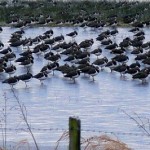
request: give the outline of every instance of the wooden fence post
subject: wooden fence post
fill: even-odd
[[[81,132],[81,123],[79,119],[74,117],[69,117],[69,150],[81,150],[80,140]]]

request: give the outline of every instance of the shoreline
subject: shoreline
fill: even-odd
[[[32,25],[32,23],[37,24],[33,26],[44,26],[57,27],[72,26],[77,25],[81,23],[84,27],[84,22],[88,22],[87,23],[89,27],[110,26],[113,24],[117,24],[118,27],[132,27],[131,23],[141,23],[150,25],[150,2],[129,2],[125,1],[121,2],[113,1],[71,1],[73,2],[67,1],[64,2],[60,1],[39,1],[35,2],[31,2],[17,3],[11,6],[0,7],[0,26],[11,26],[7,23],[16,22],[18,27],[26,25]]]
[[[24,26],[27,27],[32,27],[30,28],[35,27],[79,27],[81,26],[70,24],[64,24],[66,23],[62,24],[58,24],[60,25],[54,23],[50,23],[46,25],[35,24],[35,25]],[[0,22],[0,26],[3,27],[10,27],[14,28],[19,29],[19,28],[12,25],[8,24],[4,22]],[[118,28],[116,27],[124,28],[128,27],[132,28],[133,26],[132,25],[124,24],[120,24],[115,27],[112,27],[113,28]],[[104,27],[101,28],[110,27],[111,28],[111,26],[106,26]],[[86,29],[88,27],[87,25]]]

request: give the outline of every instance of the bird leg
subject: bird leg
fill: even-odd
[[[94,76],[92,76],[93,81],[95,81]]]
[[[27,87],[27,83],[25,81],[26,89]]]
[[[75,78],[73,78],[73,83],[75,83]]]

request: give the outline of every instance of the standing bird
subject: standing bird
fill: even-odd
[[[127,65],[125,64],[121,64],[123,65],[119,65],[113,68],[112,70],[120,73],[121,76],[124,75],[126,70],[127,70]]]
[[[101,67],[101,70],[108,62],[108,60],[105,56],[104,58],[100,58],[94,61],[92,64],[97,66]]]
[[[17,84],[19,80],[20,79],[16,76],[12,77],[11,77],[1,82],[4,83],[11,85],[12,89],[13,87],[13,86]]]
[[[112,73],[112,70],[116,67],[117,63],[115,60],[112,60],[108,62],[107,63],[105,66],[105,67],[109,67]]]
[[[94,77],[95,76],[99,73],[99,68],[97,67],[92,67],[88,70],[87,74],[88,74],[92,77],[93,81],[95,80]]]
[[[125,55],[121,54],[122,55],[117,55],[111,59],[114,60],[120,63],[126,63],[129,59],[129,57]]]
[[[34,76],[32,74],[28,72],[29,73],[23,74],[18,76],[19,80],[23,81],[23,83],[24,81],[26,85],[27,88],[27,83],[26,82],[29,82],[32,78]]]
[[[79,77],[80,75],[80,71],[78,70],[72,70],[74,71],[70,71],[65,74],[64,73],[64,77],[66,77],[72,79],[74,82],[75,84],[75,78]]]
[[[136,68],[130,68],[128,65],[127,67],[127,71],[126,69],[125,74],[128,74],[133,75],[139,72],[140,72],[140,70],[138,66],[134,67]]]
[[[65,34],[73,39],[79,34],[75,31],[74,31],[72,32],[71,32],[67,34]]]
[[[96,48],[98,49],[93,49],[95,50],[91,51],[91,54],[93,54],[97,56],[97,60],[99,55],[100,56],[102,53],[102,49],[100,48]]]
[[[43,84],[43,82],[48,76],[46,71],[42,71],[44,72],[40,72],[33,76],[33,78],[40,80],[41,84]]]
[[[12,66],[6,67],[4,68],[5,72],[9,74],[10,77],[12,73],[13,75],[16,71],[16,67],[14,65],[10,65]]]
[[[149,74],[149,70],[144,70],[146,71],[141,71],[137,73],[132,76],[133,79],[137,79],[142,80],[142,84],[146,82],[146,78],[147,78]]]
[[[0,51],[0,54],[3,54],[4,55],[12,52],[12,49],[9,47]]]
[[[11,60],[12,61],[16,59],[16,54],[12,52],[11,53],[7,53],[4,57],[9,61],[10,61],[11,64]]]

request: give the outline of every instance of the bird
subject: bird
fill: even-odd
[[[3,54],[4,55],[12,52],[12,49],[9,47],[0,51],[0,54]]]
[[[105,49],[111,50],[116,48],[117,46],[118,48],[118,44],[114,43],[113,44],[106,46]]]
[[[64,59],[64,62],[69,62],[73,63],[78,61],[77,58],[77,56],[75,55],[71,55]]]
[[[99,55],[100,56],[102,53],[102,49],[100,48],[96,48],[98,49],[95,49],[89,53],[96,55],[97,56],[97,60]]]
[[[107,46],[112,44],[112,43],[111,39],[106,39],[108,40],[101,41],[101,45],[106,45]]]
[[[114,60],[120,63],[124,63],[128,61],[129,59],[129,57],[125,55],[121,54],[122,55],[117,55],[111,59]]]
[[[16,59],[15,62],[23,62],[29,59],[31,60],[32,59],[33,60],[34,59],[32,55],[29,54],[28,56],[22,56]]]
[[[18,79],[24,82],[25,82],[27,88],[27,82],[28,82],[32,79],[33,75],[32,74],[28,72],[29,73],[23,74],[18,76]]]
[[[90,57],[90,53],[86,51],[76,54],[76,59],[79,61],[83,59],[89,58]]]
[[[50,49],[49,45],[45,44],[42,43],[40,46],[40,51],[44,53],[48,52]]]
[[[143,60],[142,59],[142,63],[146,65],[150,65],[150,57],[147,58]]]
[[[108,62],[107,63],[105,66],[105,67],[109,67],[112,73],[112,70],[117,66],[117,62],[114,60],[112,60]]]
[[[32,51],[28,48],[27,50],[19,54],[20,56],[24,56],[27,57],[32,55]]]
[[[120,73],[121,76],[125,74],[126,69],[127,71],[127,66],[124,62],[124,64],[119,65],[113,68],[112,70]]]
[[[139,62],[137,61],[132,63],[128,66],[131,68],[135,68],[137,65],[140,69],[141,66]]]
[[[54,39],[49,39],[45,40],[45,42],[43,43],[50,45],[51,49],[53,44],[54,46],[55,42],[55,39],[53,38]]]
[[[79,34],[75,31],[71,32],[67,34],[66,35],[70,37],[74,38]]]
[[[17,69],[16,66],[12,65],[8,67],[4,67],[5,72],[9,74],[9,77],[10,75],[15,73]]]
[[[101,58],[100,58],[94,61],[92,64],[97,66],[101,67],[101,69],[108,63],[108,59],[105,57]]]
[[[143,48],[139,47],[141,48],[137,48],[132,51],[131,50],[131,54],[137,55],[143,53]]]
[[[137,79],[142,80],[142,84],[146,82],[146,78],[147,78],[149,74],[149,70],[143,70],[145,71],[141,71],[137,73],[132,76],[133,79]]]
[[[94,82],[94,79],[95,81],[94,76],[96,76],[99,72],[99,67],[92,67],[88,70],[87,74],[91,76]]]
[[[60,42],[59,43],[63,41],[64,41],[64,37],[65,36],[61,35],[54,38],[55,43],[56,42]]]
[[[118,30],[116,29],[111,31],[110,30],[110,34],[113,36],[116,36],[118,34]]]
[[[48,76],[46,71],[42,71],[44,72],[40,72],[33,76],[33,78],[40,80],[41,84],[43,84],[43,82]]]
[[[19,80],[20,79],[16,76],[8,78],[1,82],[4,83],[11,85],[12,89],[13,87],[13,86],[17,84]]]
[[[139,72],[140,72],[140,70],[138,66],[134,67],[136,68],[130,68],[128,65],[127,67],[127,71],[126,69],[125,74],[128,74],[133,75]]]
[[[53,76],[54,74],[55,69],[59,67],[59,63],[55,62],[52,63],[49,63],[42,68],[40,72],[46,71],[48,74],[52,72],[53,70]]]
[[[61,58],[62,57],[58,54],[54,54],[56,55],[52,54],[48,57],[44,57],[45,59],[51,62],[58,62]]]
[[[16,54],[13,52],[9,53],[7,53],[4,57],[9,61],[10,61],[11,64],[11,60],[12,61],[16,59]]]
[[[72,79],[74,82],[75,84],[75,78],[79,77],[80,75],[80,71],[78,70],[72,70],[74,71],[70,71],[65,74],[64,73],[64,77]]]
[[[52,36],[54,33],[52,29],[49,29],[51,30],[47,30],[45,33],[44,31],[44,35],[47,35]]]
[[[78,65],[90,63],[90,58],[84,58],[80,60],[75,63],[75,64],[79,64]]]
[[[120,47],[113,49],[109,52],[112,54],[121,55],[119,54],[124,54],[125,53],[125,49],[121,47]]]
[[[94,40],[92,39],[88,40],[86,40],[82,41],[79,45],[80,48],[87,49],[91,47],[94,43]]]
[[[26,67],[28,73],[30,67],[32,66],[34,62],[33,59],[28,59],[24,61],[19,64],[20,65]]]
[[[135,33],[139,32],[140,29],[137,27],[130,29],[129,32]]]

